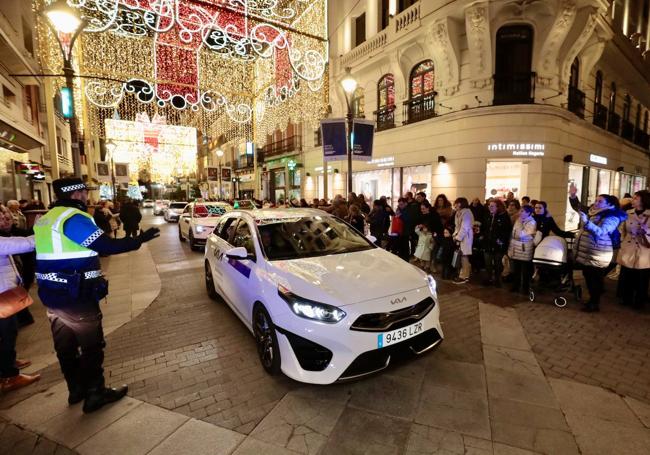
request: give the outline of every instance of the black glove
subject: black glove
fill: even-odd
[[[146,230],[147,231],[142,231],[138,237],[139,240],[143,243],[147,242],[157,237],[159,237],[160,233],[159,229],[155,227],[153,227]]]

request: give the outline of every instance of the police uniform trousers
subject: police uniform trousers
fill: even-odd
[[[93,304],[87,304],[75,311],[49,308],[47,314],[50,322],[54,345],[61,368],[70,392],[83,392],[104,387],[103,365],[105,344],[102,325],[102,314],[97,302]]]

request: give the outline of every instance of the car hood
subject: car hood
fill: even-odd
[[[191,222],[195,225],[209,226],[213,227],[217,225],[220,220],[220,217],[216,217],[197,218],[193,218]]]
[[[296,295],[309,299],[343,306],[405,292],[427,286],[424,273],[412,265],[405,262],[398,257],[379,248],[365,251],[301,259],[270,261],[269,274],[277,283],[289,288]]]

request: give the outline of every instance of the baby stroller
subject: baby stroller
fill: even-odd
[[[573,276],[573,262],[570,254],[569,247],[573,245],[573,239],[566,239],[555,236],[546,236],[537,246],[534,253],[533,264],[538,268],[539,278],[536,284],[531,284],[529,300],[534,303],[536,296],[536,292],[551,291],[555,296],[553,301],[556,306],[562,308],[568,304],[567,295],[573,295],[577,303],[581,302],[582,292],[581,286],[575,284]]]

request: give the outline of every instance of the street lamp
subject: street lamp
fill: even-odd
[[[218,170],[219,194],[219,198],[223,200],[222,181],[222,171],[221,167],[222,157],[224,156],[224,152],[221,148],[217,149],[215,153],[218,158]]]
[[[115,176],[114,159],[114,153],[117,148],[117,145],[112,139],[105,143],[106,148],[109,153],[110,157],[111,171],[111,176],[113,195],[113,201],[117,201],[116,180]]]
[[[352,155],[353,151],[352,149],[353,145],[351,139],[353,127],[353,116],[352,107],[350,101],[351,96],[353,95],[357,87],[357,81],[352,76],[349,66],[346,70],[346,75],[341,81],[341,85],[344,91],[347,107],[347,113],[346,117],[347,121],[347,128],[346,143],[347,149],[348,171],[348,180],[347,189],[348,195],[352,190]]]
[[[74,74],[74,70],[71,63],[73,46],[76,39],[83,29],[85,22],[79,15],[78,11],[70,6],[65,0],[58,0],[47,6],[43,11],[48,23],[57,39],[63,58],[63,72],[65,77],[66,85],[71,101],[70,112],[70,131],[73,160],[74,172],[75,177],[81,178],[81,164],[76,114],[74,107],[74,86],[73,82]],[[66,38],[70,36],[69,40]]]

